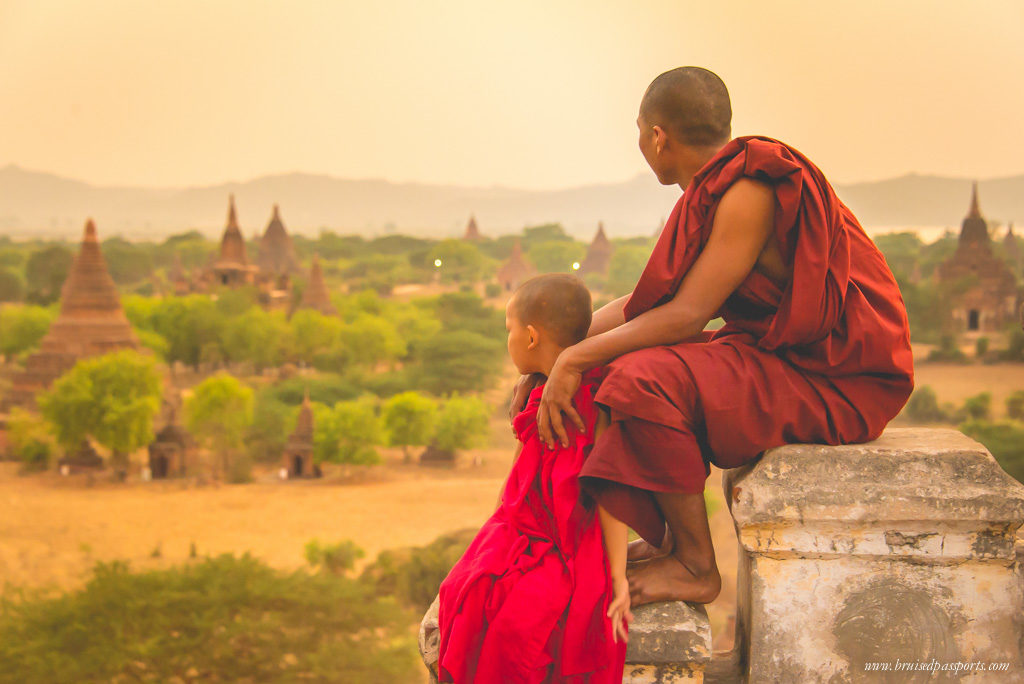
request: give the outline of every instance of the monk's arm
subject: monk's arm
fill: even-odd
[[[719,204],[708,241],[698,258],[684,277],[676,295],[669,302],[653,308],[618,326],[588,338],[566,349],[557,360],[573,370],[581,372],[605,363],[623,354],[646,347],[675,344],[699,334],[729,296],[749,274],[770,237],[774,223],[774,190],[769,184],[745,178],[738,181],[725,193]]]
[[[610,302],[595,312],[594,312],[591,325],[586,337],[592,337],[596,335],[604,333],[621,325],[625,322],[623,308],[630,295],[625,295]]]

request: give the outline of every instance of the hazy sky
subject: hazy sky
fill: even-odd
[[[1024,3],[1019,0],[706,1],[702,2],[514,0],[505,1],[379,0],[321,2],[237,0],[142,2],[135,0],[0,0],[0,165],[10,163],[102,184],[186,185],[248,179],[262,174],[301,171],[353,178],[543,188],[618,181],[648,170],[636,146],[636,107],[647,84],[660,72],[686,63],[705,66],[724,78],[734,102],[733,134],[763,133],[789,142],[813,158],[835,182],[872,180],[912,171],[983,178],[1024,172]]]

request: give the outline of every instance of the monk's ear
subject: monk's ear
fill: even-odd
[[[654,146],[657,154],[661,154],[661,153],[667,145],[668,137],[665,130],[659,125],[653,125],[654,141]]]
[[[532,350],[539,344],[540,338],[540,334],[537,328],[533,324],[528,324],[526,327],[529,337],[529,341],[527,348]]]

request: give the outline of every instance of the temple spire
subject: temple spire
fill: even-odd
[[[972,191],[971,206],[968,214],[968,218],[982,218],[978,196],[978,185],[977,181],[973,181]]]
[[[233,193],[229,195],[229,209],[226,227],[228,229],[234,228],[235,230],[239,230],[234,194]]]

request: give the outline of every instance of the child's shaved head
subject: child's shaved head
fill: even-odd
[[[509,305],[510,311],[523,326],[531,324],[549,331],[560,347],[568,347],[584,339],[591,325],[592,313],[592,302],[590,293],[580,278],[574,275],[553,273],[536,276],[522,283],[516,290]]]

